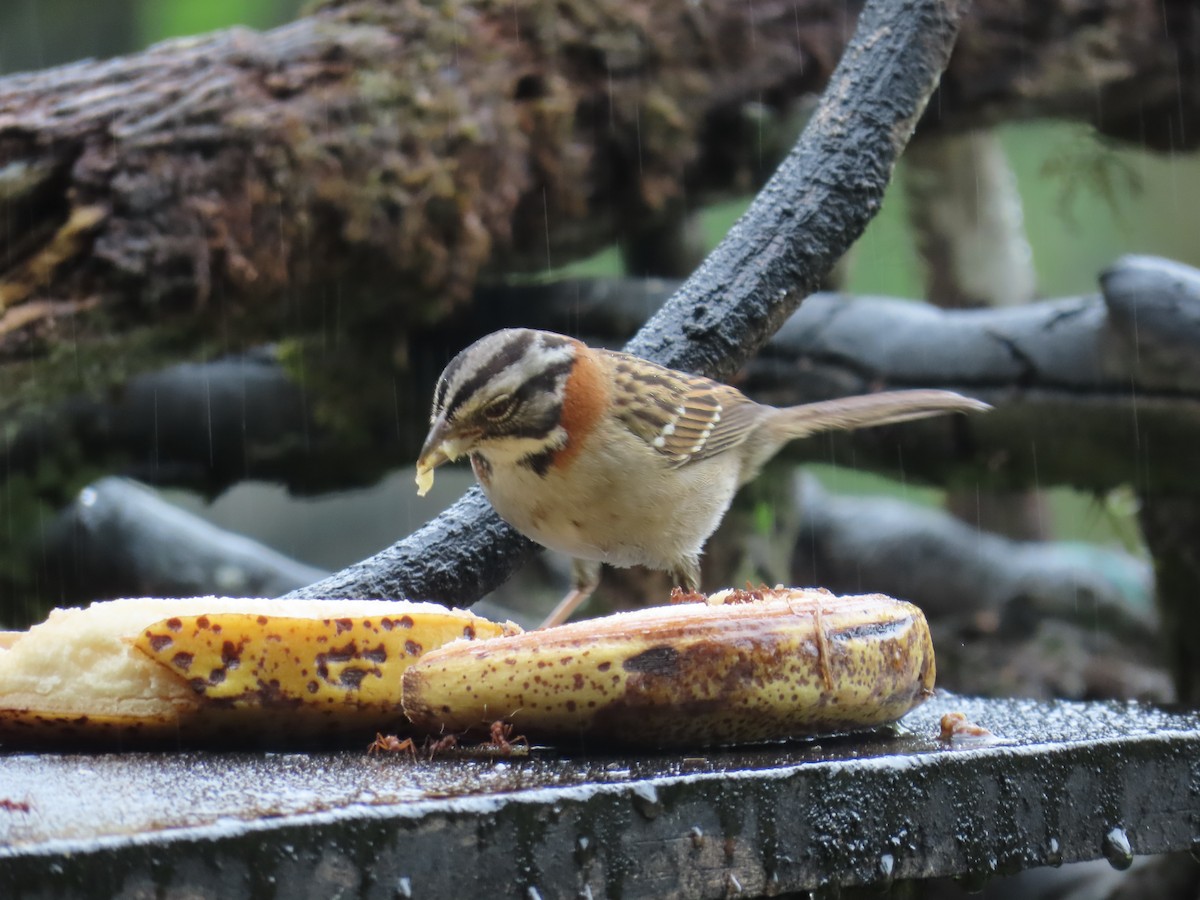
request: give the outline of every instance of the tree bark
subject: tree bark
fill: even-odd
[[[140,323],[182,321],[203,335],[253,342],[285,325],[296,331],[320,326],[320,301],[334,302],[359,330],[382,318],[394,328],[434,318],[465,299],[482,271],[538,270],[610,243],[629,224],[674,214],[685,193],[683,173],[691,173],[693,191],[711,179],[720,187],[748,190],[761,180],[760,145],[742,107],[767,97],[777,104],[824,87],[860,5],[814,3],[800,16],[790,4],[749,9],[733,0],[704,4],[516,3],[357,0],[323,5],[309,17],[261,35],[241,29],[165,43],[138,55],[0,79],[0,362],[44,349],[61,317],[92,311],[108,333]],[[767,171],[781,153],[766,147]],[[81,327],[72,340],[100,337]]]
[[[854,23],[858,2],[672,4],[492,2],[424,3],[347,0],[327,3],[296,23],[262,34],[237,30],[162,44],[141,54],[0,79],[0,363],[48,353],[63,338],[80,354],[95,345],[88,384],[98,381],[114,333],[141,325],[176,326],[227,349],[255,343],[284,326],[294,331],[319,329],[331,309],[360,332],[424,321],[465,300],[482,272],[538,269],[567,261],[659,219],[667,222],[715,191],[747,190],[777,159],[791,106],[824,87]],[[1103,5],[979,0],[926,125],[958,129],[1023,117],[1060,116],[1092,122],[1102,133],[1162,149],[1193,148],[1200,139],[1200,31],[1188,0],[1114,0]]]
[[[829,296],[812,299],[749,366],[744,387],[767,401],[782,405],[815,392],[799,386],[810,379],[839,394],[860,392],[876,385],[953,387],[994,403],[997,408],[985,416],[914,423],[901,429],[878,429],[793,443],[784,451],[788,458],[827,461],[841,459],[923,481],[1017,488],[1063,485],[1102,491],[1123,484],[1164,493],[1196,494],[1194,459],[1200,424],[1200,271],[1153,258],[1127,257],[1101,276],[1102,297],[1060,300],[1001,310],[936,311],[927,307],[862,298],[844,302]]]

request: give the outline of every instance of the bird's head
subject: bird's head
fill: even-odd
[[[525,329],[508,329],[489,334],[455,355],[440,376],[434,394],[430,428],[417,462],[418,494],[423,496],[432,484],[435,467],[476,451],[501,460],[519,460],[561,447],[566,439],[560,424],[565,386],[581,346],[576,340],[555,333]]]

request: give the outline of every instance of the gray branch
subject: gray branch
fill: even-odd
[[[248,538],[223,530],[161,499],[151,491],[127,479],[105,477],[88,486],[57,518],[43,547],[53,570],[63,574],[60,590],[68,597],[92,600],[120,596],[187,596],[213,594],[232,596],[271,596],[322,577],[322,570],[300,563]]]
[[[922,423],[900,429],[879,429],[791,444],[787,452],[793,460],[842,460],[940,484],[968,483],[1018,488],[1060,484],[1101,491],[1124,484],[1170,492],[1196,493],[1195,447],[1200,439],[1200,272],[1179,264],[1146,257],[1127,257],[1101,275],[1102,296],[1063,299],[1008,309],[944,311],[922,304],[867,298],[813,297],[749,366],[744,387],[762,401],[786,404],[886,387],[922,386],[955,388],[993,403],[997,409],[987,416]]]
[[[1110,631],[1147,647],[1156,645],[1158,618],[1153,605],[1154,579],[1148,563],[1118,551],[1081,544],[1013,540],[980,531],[943,511],[882,497],[840,497],[829,494],[813,477],[797,479],[795,502],[802,508],[801,531],[795,543],[791,568],[792,583],[819,585],[840,594],[879,591],[917,603],[931,618],[963,620],[987,610],[1000,618],[999,628],[1020,631],[1026,623],[1051,618]]]
[[[997,406],[995,413],[954,423],[937,421],[818,438],[789,448],[792,459],[842,460],[939,484],[999,482],[1012,487],[1069,483],[1102,492],[1139,478],[1194,493],[1192,448],[1200,442],[1200,328],[1200,273],[1168,261],[1129,256],[1103,275],[1104,295],[1061,299],[996,311],[945,311],[919,302],[828,294],[813,294],[739,375],[736,382],[759,400],[783,405],[808,402],[888,387],[949,387],[983,396]],[[369,443],[338,432],[311,414],[329,400],[319,390],[330,378],[320,373],[305,387],[268,350],[246,356],[178,366],[138,377],[102,401],[74,401],[35,419],[0,449],[0,484],[13,477],[34,476],[52,451],[82,446],[94,464],[157,483],[194,486],[215,493],[247,475],[286,483],[293,491],[310,492],[370,483],[416,453],[423,435],[423,410],[410,408],[407,393],[366,405],[354,420],[365,434],[381,436]],[[661,280],[607,279],[491,289],[480,294],[469,331],[435,331],[423,335],[410,392],[422,405],[430,394],[439,359],[483,332],[519,323],[579,334],[591,342],[616,347],[659,308],[678,284]],[[66,468],[81,455],[64,451],[54,464]],[[355,383],[360,395],[373,387]]]

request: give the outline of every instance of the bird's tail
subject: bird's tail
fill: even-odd
[[[909,421],[956,412],[978,412],[990,410],[990,404],[950,391],[927,389],[873,393],[777,409],[764,422],[765,437],[748,456],[742,471],[742,484],[754,477],[762,466],[790,441],[824,431],[854,429]]]
[[[774,434],[785,441],[824,431],[845,430],[910,421],[955,412],[977,412],[991,409],[990,404],[950,391],[929,389],[884,392],[848,397],[780,409],[769,419],[768,426]]]

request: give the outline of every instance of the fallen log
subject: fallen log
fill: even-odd
[[[730,0],[702,4],[325,1],[308,16],[260,35],[243,28],[174,41],[119,58],[0,78],[0,364],[54,356],[54,347],[67,342],[88,374],[78,383],[100,389],[119,334],[129,338],[150,326],[156,345],[214,342],[226,350],[323,328],[334,310],[346,331],[398,334],[466,302],[479,276],[561,264],[627,236],[675,225],[681,212],[718,195],[759,185],[787,148],[797,106],[823,89],[843,51],[861,4],[822,1],[749,6]],[[1092,123],[1103,134],[1173,152],[1200,141],[1199,32],[1187,0],[1119,0],[1103,5],[973,2],[961,42],[922,126],[957,130],[1025,118],[1057,116]],[[133,364],[145,344],[122,339],[118,350]],[[20,366],[7,384],[27,383],[37,372]]]

